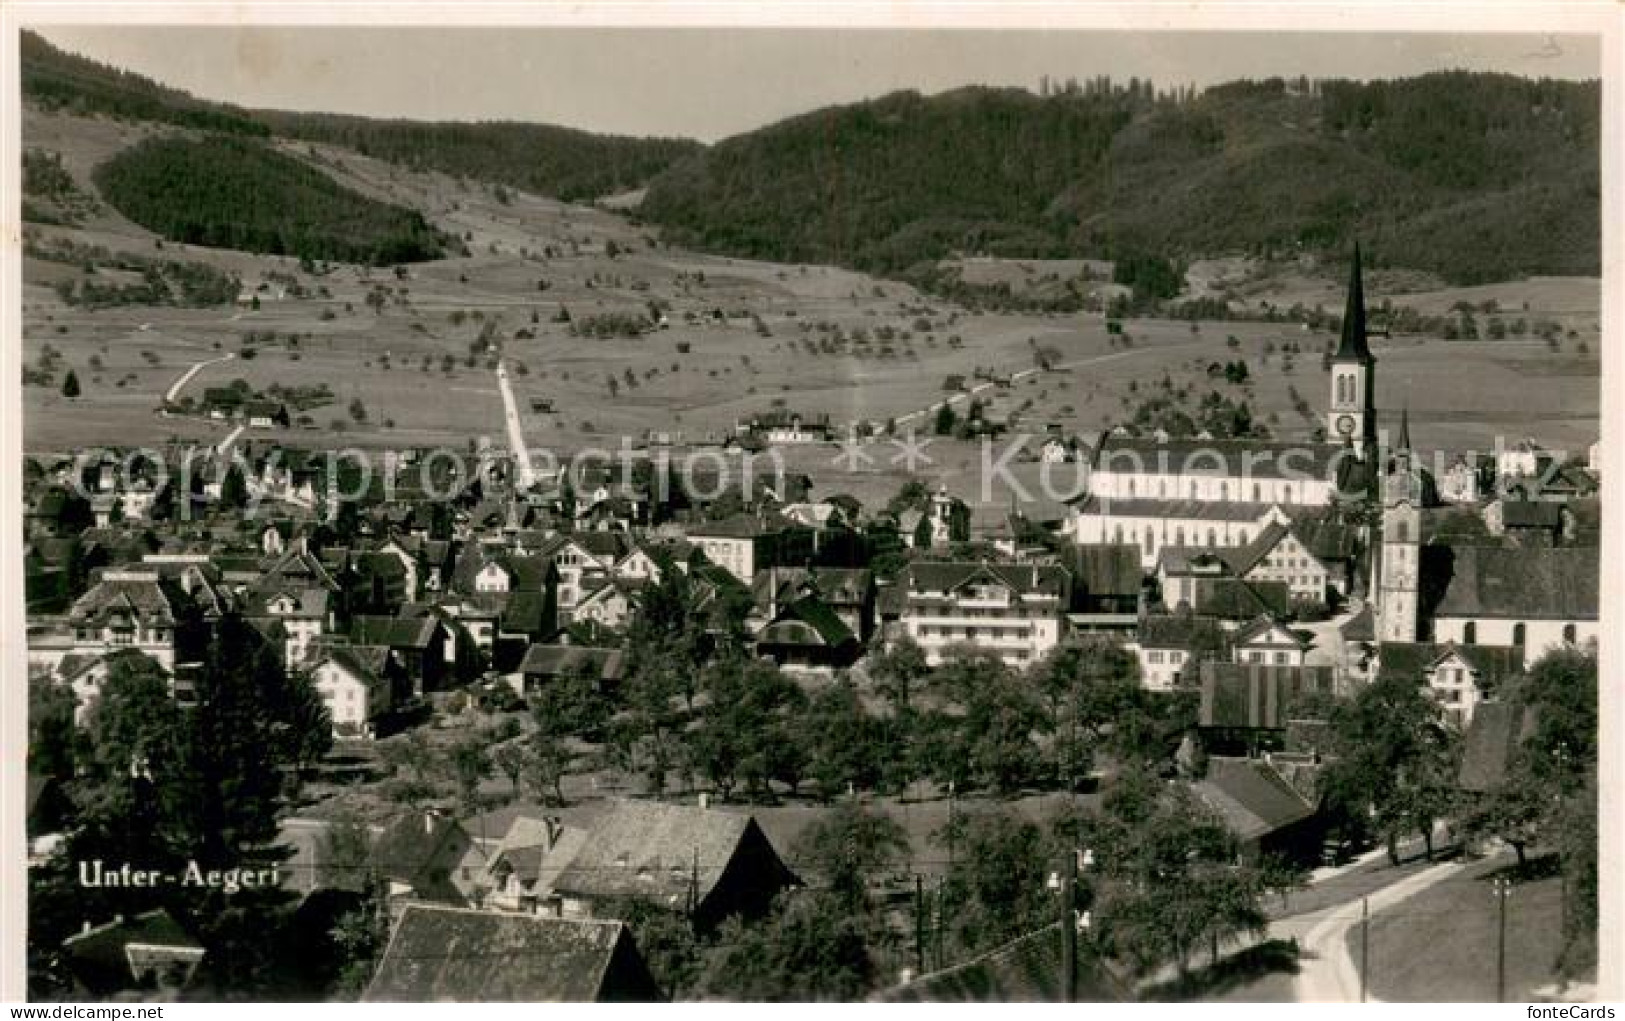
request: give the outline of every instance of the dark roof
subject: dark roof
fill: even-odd
[[[1371,605],[1366,604],[1339,628],[1344,640],[1354,642],[1371,642],[1375,640],[1374,615]]]
[[[1505,778],[1507,768],[1518,746],[1534,732],[1536,721],[1535,709],[1516,703],[1486,701],[1475,708],[1465,736],[1458,782],[1464,790],[1475,792],[1489,791]]]
[[[807,596],[781,608],[779,615],[762,629],[757,638],[758,643],[783,646],[817,646],[834,648],[858,641],[837,613],[817,596]]]
[[[1400,643],[1384,642],[1379,647],[1378,679],[1397,678],[1418,682],[1441,661],[1453,655],[1459,655],[1477,675],[1478,687],[1487,692],[1495,692],[1504,680],[1521,672],[1523,665],[1523,649],[1512,646],[1460,645],[1453,642],[1441,643]]]
[[[1291,530],[1308,549],[1311,554],[1322,561],[1346,560],[1356,555],[1361,541],[1359,527],[1331,513],[1323,513],[1295,517],[1292,522]]]
[[[1065,596],[1069,589],[1070,577],[1064,568],[1051,565],[968,562],[916,562],[909,565],[906,571],[905,583],[912,592],[952,591],[978,578],[985,578],[1005,585],[1019,594],[1052,595]]]
[[[409,811],[396,818],[374,840],[370,855],[373,866],[386,878],[411,885],[416,892],[427,899],[460,900],[450,882],[452,850],[467,841],[466,835],[455,820],[428,813]]]
[[[141,984],[138,973],[183,957],[193,963],[202,956],[204,947],[184,930],[168,911],[160,908],[128,919],[123,918],[68,938],[62,944],[70,970],[93,993],[104,995]],[[137,948],[159,948],[159,960]]]
[[[1266,614],[1261,615],[1237,630],[1233,638],[1235,645],[1242,645],[1278,630],[1285,633],[1296,647],[1303,649],[1308,647],[1311,640]]]
[[[1367,326],[1360,249],[1356,242],[1353,253],[1339,345],[1333,360],[1344,361],[1356,361],[1367,364],[1375,362],[1367,344]]]
[[[1051,924],[1011,941],[962,964],[923,975],[910,982],[877,993],[872,999],[881,1002],[941,1002],[945,1003],[1046,1002],[1062,1000],[1064,947],[1059,922]],[[1098,965],[1098,959],[1080,947],[1077,998],[1085,1002],[1118,1002],[1130,999],[1121,981]]]
[[[1340,467],[1357,458],[1353,449],[1342,444],[1241,439],[1216,439],[1139,437],[1110,433],[1102,437],[1096,448],[1092,467],[1097,470],[1287,481],[1336,481]],[[1150,500],[1154,503],[1186,503],[1219,507],[1225,504],[1178,500]],[[1113,508],[1136,501],[1109,500]],[[1241,505],[1268,508],[1269,503]]]
[[[1212,662],[1203,662],[1200,675],[1201,693],[1199,725],[1204,727],[1231,728],[1284,729],[1287,723],[1287,709],[1298,694],[1308,691],[1333,691],[1333,668],[1317,666],[1300,667]]]
[[[1137,546],[1130,544],[1081,544],[1074,547],[1067,563],[1072,570],[1076,588],[1083,594],[1095,597],[1119,596],[1124,597],[1138,597],[1144,580],[1140,553]]]
[[[1600,578],[1597,548],[1583,547],[1516,549],[1454,546],[1448,586],[1436,611],[1436,616],[1587,620],[1597,620]]]
[[[1227,828],[1243,841],[1255,840],[1313,816],[1315,809],[1268,761],[1253,759],[1211,758],[1208,763],[1206,776],[1192,785],[1194,792],[1222,818]]]
[[[1234,621],[1251,620],[1262,614],[1280,617],[1286,615],[1290,606],[1290,587],[1284,582],[1264,581],[1249,582],[1238,578],[1222,577],[1197,577],[1195,581],[1193,610],[1197,613]]]
[[[1560,504],[1544,501],[1516,500],[1505,500],[1500,503],[1503,526],[1507,528],[1539,528],[1555,530],[1562,525],[1562,510]]]
[[[351,637],[357,645],[372,645],[396,648],[426,649],[430,644],[439,625],[438,619],[432,616],[410,617],[394,617],[370,615],[356,615],[352,622]]]
[[[529,675],[561,676],[575,670],[584,669],[595,671],[601,680],[616,680],[620,678],[624,664],[624,658],[621,650],[572,645],[552,645],[532,644],[527,649],[518,667],[519,673]]]
[[[388,942],[376,972],[362,999],[369,1002],[408,1001],[574,1002],[645,1001],[662,998],[624,923],[614,920],[570,919],[407,904]]]
[[[1137,641],[1144,648],[1166,649],[1170,648],[1190,650],[1200,648],[1219,649],[1224,646],[1224,635],[1217,618],[1192,614],[1150,614],[1140,620],[1137,633]]]
[[[768,843],[751,815],[710,808],[630,800],[618,802],[594,823],[581,851],[555,880],[554,889],[561,894],[608,899],[631,897],[676,910],[684,910],[692,890],[704,902],[748,838]],[[783,873],[787,884],[795,881],[786,868]]]
[[[519,590],[511,594],[503,614],[503,629],[510,633],[520,633],[541,637],[543,632],[552,630],[556,622],[547,619],[550,604],[546,592]]]

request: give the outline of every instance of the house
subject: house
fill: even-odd
[[[538,645],[527,648],[512,678],[517,693],[523,696],[533,693],[568,676],[582,674],[593,676],[601,686],[609,687],[618,684],[624,675],[625,657],[621,650],[573,645]]]
[[[418,616],[391,616],[357,615],[352,620],[349,638],[355,646],[371,646],[386,649],[399,665],[404,681],[405,691],[416,697],[445,688],[450,681],[447,663],[446,644],[449,638],[447,628],[436,615],[426,614]]]
[[[759,437],[771,444],[790,444],[823,442],[833,434],[828,413],[804,415],[781,408],[776,408],[754,417],[739,427],[738,431]]]
[[[1231,562],[1224,554],[1232,551],[1200,547],[1178,546],[1164,546],[1158,556],[1154,573],[1163,606],[1172,611],[1191,610],[1196,605],[1198,584],[1202,579],[1233,578]],[[1116,547],[1134,551],[1136,566],[1141,562],[1136,546]]]
[[[760,917],[780,892],[799,883],[751,815],[711,808],[642,801],[620,801],[592,824],[580,851],[553,881],[565,917],[597,917],[618,912],[628,900],[689,916],[701,931],[712,930],[729,916]]]
[[[1218,658],[1226,648],[1226,636],[1216,618],[1182,614],[1150,614],[1141,619],[1130,647],[1139,661],[1142,686],[1149,690],[1169,691],[1181,686],[1181,681],[1194,681],[1200,661]]]
[[[155,672],[168,680],[171,696],[177,695],[174,673],[165,669],[157,660],[138,649],[125,648],[99,653],[69,653],[56,665],[55,682],[70,689],[75,697],[75,723],[82,726],[88,722],[90,712],[97,703],[108,680],[116,670],[125,669],[138,673]]]
[[[201,404],[204,414],[211,418],[225,420],[234,420],[241,415],[246,399],[244,391],[235,387],[211,387],[204,390]]]
[[[520,814],[515,817],[491,854],[486,869],[491,888],[485,902],[487,906],[500,910],[560,916],[563,902],[553,893],[553,880],[579,851],[587,836],[585,828],[564,825],[556,816],[540,818]]]
[[[1190,785],[1194,795],[1216,813],[1241,846],[1243,855],[1254,859],[1270,854],[1307,864],[1319,860],[1324,829],[1314,805],[1276,769],[1270,758],[1229,758],[1216,756],[1208,760],[1205,776]]]
[[[1258,617],[1234,633],[1231,638],[1235,662],[1240,663],[1279,666],[1302,666],[1310,643],[1300,634],[1266,614]]]
[[[688,526],[685,537],[713,563],[727,570],[736,578],[749,586],[758,571],[771,566],[797,566],[807,563],[812,557],[812,531],[789,524],[776,516],[740,514],[720,521],[704,522]]]
[[[503,913],[414,904],[406,906],[390,935],[376,971],[361,999],[365,1002],[646,1002],[664,999],[623,922]]]
[[[851,666],[861,653],[861,643],[839,614],[817,594],[809,594],[774,604],[775,612],[755,633],[757,654],[773,659],[782,668],[794,671],[825,673]]]
[[[96,655],[123,649],[135,649],[156,661],[164,669],[173,673],[177,660],[177,645],[186,645],[186,630],[196,629],[197,619],[186,611],[186,600],[176,584],[161,581],[158,570],[145,566],[102,570],[95,584],[69,608],[65,619],[73,638],[72,651],[84,655]]]
[[[1532,548],[1437,547],[1444,553],[1437,569],[1443,577],[1434,580],[1444,589],[1432,611],[1432,641],[1461,645],[1517,646],[1523,650],[1525,668],[1550,649],[1596,641],[1599,633],[1598,602],[1600,579],[1598,549],[1589,547]]]
[[[282,650],[284,666],[290,668],[302,667],[319,640],[329,633],[334,622],[335,612],[330,602],[330,592],[320,587],[299,587],[277,584],[277,579],[268,578],[246,594],[243,605],[244,616],[257,624],[279,624],[284,636]]]
[[[1024,667],[1037,662],[1059,643],[1070,598],[1070,577],[1063,567],[1049,565],[975,562],[916,562],[909,565],[899,582],[904,591],[904,607],[899,621],[902,631],[923,649],[930,664],[939,664],[957,648],[969,648],[997,655],[1011,666]]]
[[[1232,577],[1196,578],[1193,587],[1194,592],[1193,613],[1218,617],[1228,630],[1235,630],[1262,615],[1283,619],[1290,614],[1290,592],[1286,583],[1269,581],[1251,582]]]
[[[570,620],[572,624],[618,631],[628,626],[637,608],[639,595],[646,583],[615,577],[594,576],[585,582],[578,601],[570,612]]]
[[[383,646],[336,644],[323,645],[312,661],[310,676],[313,685],[327,707],[335,738],[376,737],[375,722],[394,707],[396,685],[390,650]]]
[[[374,838],[369,856],[369,865],[386,885],[385,889],[392,911],[409,900],[462,905],[465,897],[456,880],[456,874],[473,841],[458,823],[434,812],[408,811],[390,822]]]
[[[1132,619],[1139,611],[1145,586],[1145,579],[1138,550],[1130,545],[1082,544],[1071,547],[1062,557],[1062,562],[1070,569],[1073,581],[1072,596],[1073,624],[1077,626],[1081,619],[1090,630],[1132,626]]]
[[[1426,685],[1451,721],[1464,728],[1470,725],[1476,709],[1481,703],[1501,696],[1507,680],[1521,672],[1523,665],[1523,649],[1501,646],[1384,642],[1377,647],[1377,679],[1395,677]]]
[[[291,420],[286,406],[283,402],[261,399],[245,401],[242,406],[242,416],[250,428],[288,428]]]
[[[915,548],[944,548],[954,543],[968,541],[970,537],[970,509],[964,502],[950,495],[944,486],[940,486],[924,508],[909,508],[898,515],[898,531],[906,545]]]
[[[1443,501],[1454,504],[1475,504],[1494,486],[1494,459],[1480,454],[1470,459],[1465,456],[1457,456],[1440,475],[1438,481],[1438,494]]]
[[[876,588],[872,572],[861,568],[816,568],[771,567],[757,573],[751,587],[753,609],[746,626],[758,630],[777,617],[781,607],[801,599],[814,597],[835,614],[859,643],[867,642],[875,628],[875,602]]]
[[[1209,661],[1201,663],[1198,725],[1204,744],[1216,753],[1229,748],[1248,755],[1264,748],[1278,748],[1285,736],[1297,702],[1306,695],[1337,694],[1334,670],[1328,666],[1270,666]]]
[[[62,959],[77,988],[87,996],[100,999],[137,992],[155,996],[171,996],[189,987],[205,954],[205,947],[186,931],[167,910],[161,908],[128,918],[121,916],[99,927],[90,927],[62,942]]]
[[[1557,545],[1562,541],[1566,531],[1572,531],[1573,514],[1563,504],[1536,500],[1501,498],[1490,502],[1483,510],[1485,528],[1492,536],[1503,537],[1521,547],[1548,547]]]
[[[1231,555],[1231,566],[1235,576],[1249,582],[1276,582],[1285,584],[1293,602],[1328,602],[1329,592],[1346,593],[1351,580],[1347,572],[1347,565],[1352,563],[1353,546],[1349,546],[1340,572],[1318,557],[1292,524],[1271,521],[1248,545]],[[1331,527],[1323,527],[1317,531],[1331,532]],[[1343,529],[1346,533],[1352,536],[1352,529]]]

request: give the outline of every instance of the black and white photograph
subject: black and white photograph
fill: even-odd
[[[0,999],[45,1005],[303,1002],[1512,1003],[1534,1011],[1619,998],[1619,665],[1604,613],[1621,613],[1611,475],[1625,437],[1602,381],[1620,346],[1620,8],[1561,2],[1514,22],[1441,6],[1427,28],[1380,16],[1288,24],[1256,4],[1189,26],[1079,9],[854,5],[774,24],[742,7],[638,23],[604,5],[344,17],[289,5],[183,6],[171,17],[41,3],[6,13],[3,550],[5,969]]]

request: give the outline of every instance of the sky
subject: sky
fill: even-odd
[[[1499,70],[1532,77],[1591,78],[1600,74],[1600,42],[1594,35],[1335,33],[937,29],[471,27],[41,26],[42,35],[64,48],[209,98],[257,108],[324,111],[425,120],[525,120],[618,134],[684,136],[708,142],[814,109],[910,88],[929,94],[969,84],[1038,88],[1039,78],[1148,77],[1161,87],[1279,76],[1390,78],[1448,69]]]

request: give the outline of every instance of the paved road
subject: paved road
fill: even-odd
[[[235,359],[235,354],[228,353],[218,357],[198,362],[192,365],[170,388],[166,393],[164,399],[164,404],[170,404],[176,401],[181,391],[201,369],[207,366]]]
[[[518,481],[521,486],[527,488],[533,486],[536,480],[535,472],[524,437],[517,401],[513,392],[505,360],[499,360],[496,375],[504,407],[505,423],[510,449],[517,461]]]

